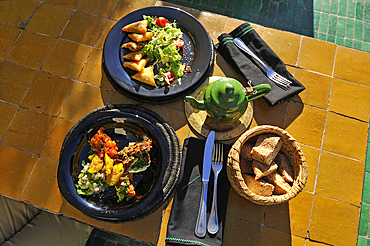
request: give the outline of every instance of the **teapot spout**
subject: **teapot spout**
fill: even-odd
[[[191,103],[192,107],[199,110],[205,110],[205,104],[203,100],[199,100],[199,101],[195,99],[196,98],[190,96],[186,96],[185,99],[185,101]]]

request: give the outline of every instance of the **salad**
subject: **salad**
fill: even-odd
[[[174,83],[181,84],[181,79],[184,75],[184,73],[189,71],[186,64],[181,63],[182,58],[181,54],[184,43],[182,39],[182,33],[181,29],[177,27],[176,21],[171,23],[167,21],[167,19],[163,17],[152,17],[143,15],[143,19],[148,21],[148,32],[152,32],[153,36],[149,41],[141,50],[146,54],[150,61],[154,61],[154,63],[157,68],[158,73],[154,77],[158,86],[170,85]]]
[[[118,198],[117,202],[134,199],[139,200],[142,196],[137,195],[134,187],[132,183],[132,178],[131,174],[145,171],[151,164],[150,154],[149,153],[152,147],[152,140],[145,134],[142,142],[131,142],[119,152],[116,142],[104,133],[104,129],[102,126],[95,135],[90,139],[89,144],[91,148],[87,161],[83,160],[82,163],[83,168],[78,175],[78,180],[75,186],[79,195],[88,196],[93,196],[103,192],[108,186],[114,186]]]

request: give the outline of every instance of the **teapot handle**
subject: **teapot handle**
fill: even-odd
[[[252,87],[253,91],[248,95],[246,95],[246,100],[247,98],[248,102],[259,98],[267,94],[271,91],[271,88],[269,84],[262,84]]]

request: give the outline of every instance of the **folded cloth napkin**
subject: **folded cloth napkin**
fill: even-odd
[[[176,188],[172,207],[168,224],[165,242],[169,245],[188,245],[217,246],[222,245],[222,241],[230,186],[227,176],[226,167],[227,154],[230,148],[230,145],[224,145],[224,166],[218,177],[218,207],[219,231],[214,235],[207,233],[204,238],[198,238],[195,234],[195,228],[199,207],[202,185],[202,177],[201,179],[203,160],[203,156],[205,144],[205,140],[190,137],[184,140],[182,165],[180,173],[179,182]],[[211,169],[211,173],[208,187],[207,210],[207,224],[212,203],[213,195],[213,172]]]
[[[264,41],[257,33],[249,23],[243,23],[231,32],[229,34],[223,33],[218,37],[219,43],[215,45],[217,50],[228,63],[240,74],[248,80],[250,80],[253,86],[260,84],[269,84],[271,87],[271,92],[263,97],[270,106],[273,106],[303,91],[306,88],[288,72],[284,63]],[[233,38],[239,37],[252,51],[255,54],[271,68],[276,72],[292,82],[289,89],[283,89],[270,80],[266,75],[265,69],[259,62],[241,50],[233,43]]]

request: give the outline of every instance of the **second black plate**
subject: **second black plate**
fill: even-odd
[[[76,208],[88,216],[98,219],[112,221],[122,221],[131,218],[146,208],[159,191],[165,171],[167,160],[167,145],[165,140],[159,130],[150,122],[140,116],[121,112],[117,110],[107,110],[105,111],[95,111],[87,115],[78,122],[76,124],[67,135],[63,143],[60,156],[58,171],[58,185],[61,192],[67,201]],[[96,196],[78,196],[75,186],[79,172],[82,168],[82,161],[86,160],[89,155],[90,147],[88,141],[97,131],[101,127],[105,127],[105,132],[116,142],[120,150],[129,142],[141,142],[143,133],[147,135],[153,140],[152,149],[150,153],[152,161],[151,166],[145,171],[137,174],[133,174],[133,184],[137,179],[137,184],[135,188],[136,193],[143,197],[137,201],[133,200],[117,203],[117,197],[115,193],[114,187],[110,187],[102,193]]]

